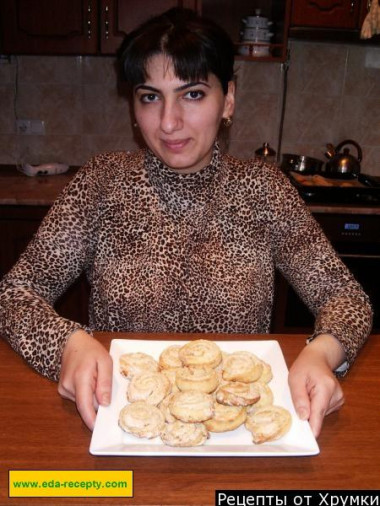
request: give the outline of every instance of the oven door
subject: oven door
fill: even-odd
[[[293,289],[287,282],[279,272],[277,276],[275,302],[272,323],[272,332],[277,333],[310,333],[313,328],[314,317]],[[374,311],[373,332],[380,332],[380,255],[357,255],[349,253],[350,254],[341,254],[340,256],[351,272],[362,286],[364,290],[370,298]]]

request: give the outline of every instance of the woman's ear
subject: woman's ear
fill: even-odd
[[[235,105],[235,82],[233,81],[229,81],[228,86],[227,94],[225,96],[225,102],[223,114],[223,118],[230,118],[233,116]]]

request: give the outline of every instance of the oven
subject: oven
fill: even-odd
[[[380,208],[360,207],[355,212],[355,208],[348,207],[344,209],[337,207],[337,211],[329,212],[312,212],[342,260],[360,283],[370,298],[374,309],[374,321],[373,328],[375,332],[380,332]],[[307,333],[312,330],[314,318],[295,292],[281,275],[277,273],[276,294],[273,315],[272,331],[276,333]]]

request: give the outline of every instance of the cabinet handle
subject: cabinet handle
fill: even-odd
[[[105,7],[105,20],[104,24],[105,28],[105,39],[108,39],[109,37],[109,7],[107,4]]]
[[[86,23],[87,27],[87,38],[90,39],[91,39],[92,32],[91,19],[91,14],[92,10],[91,3],[88,3],[87,10],[87,19]]]
[[[350,5],[350,14],[352,15],[354,14],[355,6],[355,0],[351,0]]]

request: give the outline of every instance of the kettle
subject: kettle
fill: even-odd
[[[276,151],[270,146],[268,142],[264,142],[262,146],[260,148],[256,149],[255,154],[256,156],[264,161],[269,162],[274,162],[275,160],[276,155]]]
[[[332,177],[346,177],[348,178],[353,177],[360,173],[360,163],[362,159],[362,150],[359,144],[352,140],[345,140],[340,143],[334,148],[332,144],[327,144],[327,151],[325,155],[329,160],[325,166],[325,175]],[[347,145],[353,145],[357,151],[357,158],[351,154],[346,146],[341,153],[340,150]]]

